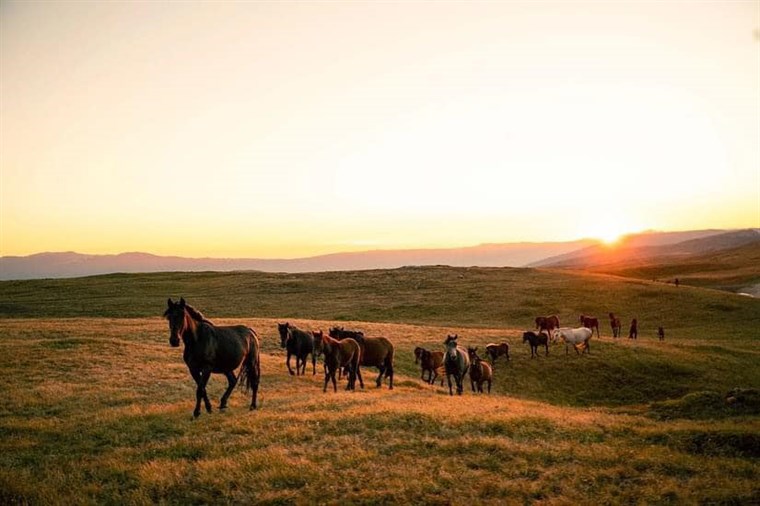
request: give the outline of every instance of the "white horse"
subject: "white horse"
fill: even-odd
[[[567,344],[572,344],[579,355],[581,350],[590,353],[590,349],[589,340],[593,334],[592,330],[586,327],[581,327],[579,328],[559,328],[554,330],[553,335],[554,340],[560,339],[566,344],[566,354],[570,353]]]

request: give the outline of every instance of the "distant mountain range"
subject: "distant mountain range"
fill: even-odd
[[[339,253],[295,259],[207,258],[190,258],[171,256],[161,256],[139,252],[110,255],[88,255],[71,252],[34,254],[29,256],[12,256],[0,257],[0,280],[73,277],[120,272],[125,273],[177,271],[221,271],[254,270],[269,272],[309,272],[378,269],[387,269],[413,265],[488,266],[521,266],[548,256],[558,255],[590,246],[597,241],[581,240],[572,242],[488,244],[471,247],[442,249],[384,250]]]
[[[729,249],[760,240],[760,229],[734,231],[712,230],[677,232],[647,232],[626,237],[618,245],[608,246],[594,240],[584,240],[565,242],[488,244],[471,247],[440,249],[387,250],[341,253],[294,259],[208,258],[191,258],[172,256],[161,256],[140,252],[111,255],[91,255],[69,252],[0,257],[0,280],[76,277],[120,272],[125,273],[179,271],[221,271],[254,270],[269,272],[308,272],[377,269],[386,269],[414,265],[480,266],[491,267],[539,267],[587,269],[619,263],[622,269],[632,261],[667,256],[686,256]]]

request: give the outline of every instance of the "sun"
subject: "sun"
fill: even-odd
[[[597,232],[596,237],[604,243],[608,245],[611,245],[617,242],[625,233],[615,229],[604,229]]]
[[[619,241],[623,236],[634,232],[641,229],[624,216],[613,212],[601,213],[593,218],[593,222],[589,222],[585,228],[583,236],[597,239],[608,245],[613,245]]]

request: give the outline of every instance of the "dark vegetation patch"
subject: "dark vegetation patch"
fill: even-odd
[[[696,455],[756,459],[760,458],[760,433],[744,430],[674,430],[651,435],[646,437],[646,441],[653,444],[663,445]]]
[[[682,418],[687,419],[716,419],[739,416],[760,415],[760,391],[753,389],[735,389],[727,393],[722,394],[712,391],[701,391],[688,394],[678,399],[669,400],[652,403],[649,408],[648,416],[659,420],[676,419]]]

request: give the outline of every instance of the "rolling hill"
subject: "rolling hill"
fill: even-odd
[[[120,274],[73,279],[0,281],[0,372],[6,394],[0,419],[0,502],[9,504],[364,503],[457,503],[502,504],[662,503],[753,504],[758,502],[760,387],[758,355],[760,300],[714,290],[575,271],[501,268],[412,267],[389,270],[291,274],[257,272]],[[248,412],[246,395],[235,392],[225,413],[215,411],[224,383],[217,375],[208,386],[215,410],[191,422],[195,390],[179,349],[169,347],[167,323],[160,317],[168,298],[183,295],[216,324],[246,323],[258,331],[261,341],[262,381],[259,411]],[[324,329],[337,323],[391,338],[396,346],[396,387],[322,393],[321,367],[300,377],[288,376],[275,323],[286,319],[304,329]],[[493,393],[449,397],[447,387],[423,384],[412,353],[416,345],[438,350],[446,333],[457,332],[464,345],[482,346],[491,341],[510,343],[512,360],[495,363]],[[564,324],[574,325],[580,312],[602,316],[608,309],[641,322],[639,340],[612,339],[607,328],[591,341],[591,354],[577,355],[557,344],[534,360],[520,338],[536,314],[558,313]],[[657,324],[667,327],[667,339],[659,343],[654,334]],[[365,380],[377,373],[365,369]]]
[[[675,233],[663,234],[638,234],[622,238],[619,242],[611,245],[599,244],[568,253],[548,258],[529,264],[528,267],[543,267],[573,269],[597,269],[607,265],[638,261],[660,259],[668,257],[685,257],[701,255],[760,242],[760,229],[746,229],[726,232],[712,230],[682,234]]]

